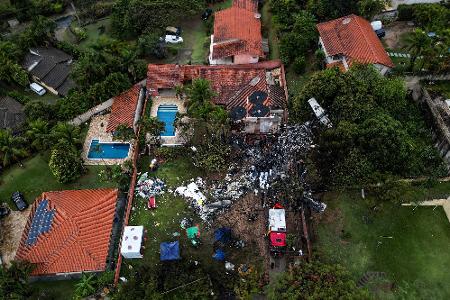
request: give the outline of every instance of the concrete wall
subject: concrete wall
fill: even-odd
[[[414,100],[424,105],[427,114],[427,118],[431,120],[432,130],[432,135],[434,146],[438,150],[440,155],[443,159],[447,165],[448,170],[450,170],[450,131],[444,119],[446,113],[449,114],[448,107],[445,110],[445,103],[442,98],[438,97],[433,99],[429,94],[426,89],[420,87],[420,85],[416,85],[412,90],[412,96]]]

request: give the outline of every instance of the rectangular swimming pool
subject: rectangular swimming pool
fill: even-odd
[[[123,159],[127,157],[129,152],[130,147],[130,143],[100,143],[99,140],[95,140],[93,139],[90,146],[88,156],[89,159]]]
[[[161,136],[175,136],[175,126],[174,126],[176,115],[178,111],[178,107],[175,105],[160,105],[158,108],[157,112],[157,116],[158,120],[162,121],[165,125],[164,130],[161,134]]]

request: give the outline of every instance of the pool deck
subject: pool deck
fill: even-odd
[[[125,141],[113,140],[112,134],[106,131],[107,126],[108,124],[109,114],[105,115],[101,115],[92,117],[90,124],[83,147],[82,158],[85,165],[113,165],[122,164],[126,160],[131,158],[134,152],[133,141],[130,141],[130,149],[127,157],[123,159],[89,159],[88,156],[90,146],[93,139],[98,139],[100,143],[105,142],[127,142]]]
[[[176,105],[179,113],[186,113],[186,108],[183,100],[176,97],[162,96],[157,96],[152,99],[152,105],[150,113],[151,117],[157,117],[157,113],[159,105]],[[161,142],[162,146],[170,146],[181,145],[185,143],[185,142],[178,133],[177,128],[175,131],[175,136],[161,136]]]

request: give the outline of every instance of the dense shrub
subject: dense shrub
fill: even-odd
[[[73,146],[66,142],[60,142],[51,150],[51,154],[49,162],[49,166],[52,173],[55,177],[58,182],[63,183],[67,183],[72,182],[77,179],[82,175],[83,171],[83,165],[80,156],[79,152]]]

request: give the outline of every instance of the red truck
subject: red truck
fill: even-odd
[[[276,203],[272,209],[269,209],[269,236],[270,254],[273,256],[279,256],[286,252],[286,227],[285,214],[285,210],[282,205]]]

